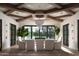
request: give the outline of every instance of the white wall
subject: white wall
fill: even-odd
[[[56,26],[60,27],[60,24],[61,22],[56,21],[52,19],[49,19],[45,20],[43,25],[58,25]],[[34,20],[31,18],[29,19],[27,19],[23,21],[19,22],[20,26],[27,25],[36,25]]]
[[[18,25],[20,25],[13,19],[6,15],[0,11],[0,19],[2,19],[2,49],[10,48],[10,23],[15,24],[18,29]],[[7,37],[7,38],[6,39],[6,37]]]
[[[79,20],[79,12],[76,13],[76,14],[68,18],[64,19],[64,20],[61,25],[61,32],[64,32],[63,31],[63,25],[68,24],[69,24],[69,48],[76,50],[78,50],[78,46],[77,43],[78,45],[77,36],[77,20]],[[64,33],[62,33],[62,34],[63,34]]]
[[[19,26],[28,25],[36,25],[33,19],[30,19],[22,21],[18,23],[13,19],[6,15],[2,12],[0,10],[0,18],[2,21],[2,49],[5,49],[10,48],[10,23],[15,24],[18,30],[19,23],[21,25]],[[60,22],[50,19],[49,19],[45,21],[43,25],[55,25],[60,26]],[[7,38],[6,39],[6,37],[7,37]]]
[[[63,33],[62,29],[63,25],[70,23],[69,24],[69,48],[73,49],[78,50],[77,39],[77,21],[79,18],[79,12],[76,13],[76,14],[68,18],[64,19],[64,21],[62,23],[54,20],[53,19],[49,19],[45,21],[43,25],[55,25],[59,27],[60,27],[61,24],[61,32],[63,35],[62,31]],[[1,12],[0,13],[0,19],[2,19],[2,43],[3,49],[10,48],[10,23],[15,24],[17,27],[17,29],[19,24],[21,26],[26,25],[36,25],[34,20],[30,18],[30,19],[25,20],[18,23],[13,19],[6,15]],[[6,38],[7,35],[7,40]],[[6,33],[6,31],[7,31],[7,32]]]
[[[68,18],[64,19],[64,21],[62,23],[54,20],[52,19],[45,20],[44,24],[42,25],[55,25],[59,27],[60,27],[60,23],[61,25],[61,32],[63,35],[62,31],[63,33],[63,28],[62,30],[63,25],[70,23],[69,24],[69,48],[73,49],[78,50],[77,39],[77,21],[79,18],[79,12],[76,13],[76,14]],[[22,21],[18,23],[13,19],[6,15],[1,12],[0,13],[0,19],[2,19],[2,43],[3,49],[10,48],[10,23],[15,24],[17,27],[17,29],[20,24],[20,26],[27,25],[36,25],[34,20],[32,18]],[[6,38],[7,35],[7,40]],[[7,32],[6,33],[6,31],[7,31]]]

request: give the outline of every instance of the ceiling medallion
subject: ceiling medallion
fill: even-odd
[[[37,14],[39,15],[34,15],[38,18],[43,18],[45,16],[43,15]]]

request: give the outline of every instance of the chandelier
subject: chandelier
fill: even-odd
[[[33,15],[35,22],[36,25],[40,28],[41,28],[43,24],[45,19],[46,19],[46,15],[45,15],[41,13],[36,13],[38,14]]]
[[[41,28],[44,22],[44,20],[35,20],[36,25],[40,28]]]

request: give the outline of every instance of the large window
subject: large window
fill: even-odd
[[[67,24],[63,26],[63,43],[64,45],[69,46],[69,39],[68,41],[69,36],[69,32],[68,27],[69,29],[69,24]]]
[[[27,27],[29,32],[28,36],[25,37],[25,39],[28,39],[26,38],[31,39],[31,27],[29,26],[25,26],[26,29]]]
[[[29,35],[25,38],[28,39],[26,38],[31,39],[54,39],[55,37],[54,30],[54,26],[52,25],[45,25],[40,28],[35,25],[26,25],[23,27],[28,28],[29,32]]]
[[[40,38],[39,35],[39,28],[37,27],[32,27],[32,39],[35,39]]]
[[[10,36],[11,40],[11,46],[16,44],[16,25],[12,24],[10,24],[10,29],[11,33],[10,31],[11,38]]]

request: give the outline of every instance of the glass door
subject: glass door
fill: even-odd
[[[78,31],[77,33],[78,37],[77,35],[78,40],[77,38],[78,42],[78,52],[79,50],[79,19],[77,22],[77,31]]]
[[[0,20],[0,50],[2,50],[2,20]]]
[[[10,24],[10,28],[11,32],[10,37],[11,35],[11,46],[16,44],[16,25],[12,24]]]
[[[68,30],[69,26],[68,28],[69,24],[67,24],[63,26],[63,44],[67,46],[69,46],[69,38],[68,40],[69,36],[69,28]]]

